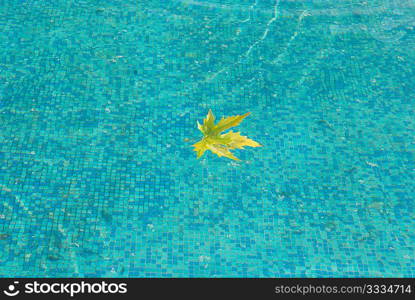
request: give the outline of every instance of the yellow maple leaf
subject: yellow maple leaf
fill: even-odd
[[[260,147],[261,145],[255,141],[245,136],[243,136],[238,132],[229,131],[228,133],[220,134],[224,131],[228,129],[239,125],[245,117],[246,117],[251,113],[223,118],[215,125],[215,117],[210,109],[207,116],[201,125],[198,121],[198,128],[203,134],[203,139],[193,145],[194,150],[197,154],[197,158],[201,157],[206,152],[204,151],[209,150],[220,157],[226,157],[235,160],[240,160],[229,151],[232,149],[242,149],[246,146],[255,147]]]

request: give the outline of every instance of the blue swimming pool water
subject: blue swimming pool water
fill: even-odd
[[[0,276],[187,277],[352,277],[415,276],[415,0],[379,0],[145,0],[82,0],[0,0]],[[237,129],[265,146],[234,152],[243,161],[237,162],[207,153],[198,161],[191,147],[201,136],[196,126],[210,109],[219,117],[252,112]]]

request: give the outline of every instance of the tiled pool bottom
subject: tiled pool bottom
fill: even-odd
[[[182,1],[86,1],[48,0],[0,1],[0,112],[0,276],[95,277],[415,277],[415,271],[415,34],[412,28],[414,11],[413,1],[306,1],[222,1],[218,0]],[[191,146],[201,137],[195,123],[204,118],[209,108],[219,117],[252,112],[237,129],[265,146],[236,152],[242,163],[208,154],[197,160]]]

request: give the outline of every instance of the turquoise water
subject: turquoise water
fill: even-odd
[[[142,1],[0,0],[0,276],[189,277],[352,277],[415,276],[415,1],[313,0],[154,0]],[[210,108],[218,118],[252,112],[237,129],[265,146],[234,151],[241,163],[207,153],[198,161],[191,147],[201,136],[196,126],[206,115]]]

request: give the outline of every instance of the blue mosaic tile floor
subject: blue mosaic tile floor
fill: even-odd
[[[354,277],[415,276],[415,4],[412,0],[397,1],[329,0],[105,0],[0,0],[0,276],[95,277]],[[207,153],[198,161],[191,147],[200,137],[196,124],[204,118],[210,108],[219,117],[252,112],[239,127],[240,131],[265,146],[234,152],[242,161],[236,162]]]

